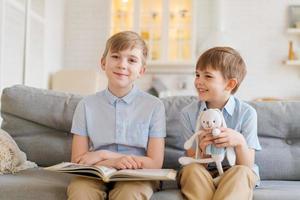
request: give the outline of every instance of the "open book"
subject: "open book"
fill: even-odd
[[[131,169],[119,170],[103,166],[89,166],[73,163],[68,162],[64,162],[59,164],[44,168],[46,170],[61,172],[65,173],[69,173],[82,176],[100,179],[105,182],[116,181],[142,180],[175,180],[176,176],[176,171],[172,169]]]

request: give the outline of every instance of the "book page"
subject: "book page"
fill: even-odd
[[[172,169],[134,169],[116,170],[116,169],[103,166],[89,166],[73,163],[68,162],[65,162],[49,167],[43,169],[54,171],[74,174],[96,178],[102,179],[104,182],[115,181],[140,180],[176,180],[176,171]]]
[[[100,170],[105,177],[109,177],[110,176],[114,173],[118,171],[114,168],[111,168],[103,166],[93,166],[96,168]]]
[[[128,178],[128,180],[175,180],[176,176],[176,171],[172,169],[137,169],[133,170],[127,169],[125,170],[120,170],[114,173],[110,178],[112,180],[119,180],[123,179]]]
[[[54,171],[69,172],[90,172],[94,171],[99,173],[92,173],[95,174],[100,174],[101,178],[103,176],[107,177],[117,171],[116,169],[103,166],[90,166],[79,164],[68,162],[64,162],[50,167],[46,167],[45,169]]]

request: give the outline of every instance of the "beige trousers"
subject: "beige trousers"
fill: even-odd
[[[159,181],[126,181],[118,182],[111,184],[112,188],[111,188],[105,183],[99,180],[90,178],[80,177],[75,177],[71,182],[68,187],[67,194],[69,200],[104,200],[108,198],[110,200],[122,200],[126,199],[135,200],[146,200],[150,199],[154,191],[158,189],[159,185]]]
[[[189,200],[236,200],[251,200],[253,196],[253,190],[257,181],[257,177],[253,171],[247,166],[237,165],[233,166],[226,171],[220,178],[219,182],[214,186],[213,178],[206,168],[200,164],[195,163],[186,166],[180,171],[179,176],[179,182],[183,196]]]

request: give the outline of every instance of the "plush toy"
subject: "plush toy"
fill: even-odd
[[[0,130],[0,174],[15,173],[21,170],[27,169],[29,168],[38,167],[35,163],[28,161],[27,160],[26,154],[22,151],[20,150],[18,146],[12,138],[8,133],[1,129]]]
[[[195,139],[196,141],[196,152],[194,158],[190,157],[183,157],[179,158],[179,164],[186,165],[192,163],[208,163],[215,162],[219,173],[221,176],[223,173],[222,165],[221,163],[223,160],[226,152],[228,161],[231,166],[235,164],[236,156],[233,147],[227,148],[217,148],[212,144],[207,146],[205,150],[205,154],[211,155],[211,158],[200,159],[198,147],[198,142],[199,130],[203,129],[207,130],[211,130],[212,135],[215,137],[221,133],[220,128],[223,127],[227,127],[223,115],[219,109],[207,109],[199,114],[197,120],[196,129],[196,133],[194,134],[185,142],[184,147],[186,149],[190,149],[192,146]]]

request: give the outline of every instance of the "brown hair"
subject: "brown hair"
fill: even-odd
[[[102,59],[106,57],[109,51],[116,52],[117,52],[128,49],[129,48],[131,49],[136,48],[140,48],[142,51],[143,56],[142,59],[143,65],[144,63],[145,65],[148,54],[148,49],[146,44],[144,40],[136,33],[132,31],[125,31],[114,34],[113,36],[112,36],[107,40],[105,50],[102,56]]]
[[[247,72],[245,63],[241,56],[240,55],[235,49],[228,47],[216,47],[209,49],[202,54],[197,61],[196,70],[200,70],[202,71],[207,69],[208,68],[212,68],[213,70],[217,70],[221,72],[223,76],[224,79],[228,80],[233,78],[237,78],[237,83],[236,87],[230,92],[233,94],[235,93],[243,80]]]

